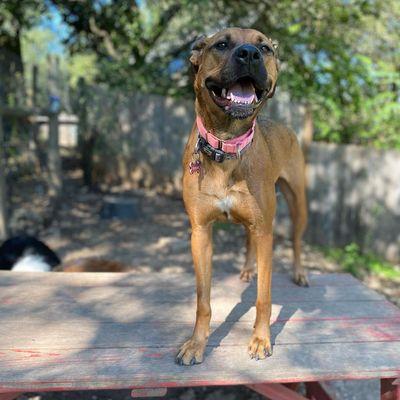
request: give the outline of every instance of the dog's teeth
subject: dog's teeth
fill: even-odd
[[[226,90],[224,87],[221,91],[221,96],[225,98],[226,96]]]

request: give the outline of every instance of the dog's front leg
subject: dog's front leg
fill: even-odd
[[[192,336],[180,349],[176,357],[177,363],[183,365],[191,365],[203,362],[203,356],[209,335],[211,314],[210,298],[210,294],[212,267],[212,226],[210,224],[206,226],[192,226],[192,235],[191,239],[192,253],[195,271],[197,287],[197,303],[196,322]]]
[[[263,227],[255,228],[251,233],[256,246],[257,262],[258,269],[257,282],[256,317],[253,334],[248,347],[250,358],[263,359],[273,354],[270,339],[271,294],[272,257],[272,226],[267,228]]]

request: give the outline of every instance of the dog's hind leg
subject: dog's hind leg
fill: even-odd
[[[255,267],[256,255],[256,249],[254,239],[251,234],[248,228],[246,228],[246,235],[247,233],[246,242],[246,258],[245,263],[241,271],[240,275],[240,279],[246,282],[250,282],[254,276],[256,271]]]
[[[293,278],[295,283],[301,286],[309,286],[307,276],[301,261],[301,242],[303,234],[307,224],[307,210],[304,177],[298,170],[292,174],[291,174],[286,171],[285,178],[279,178],[277,182],[287,202],[292,222],[292,235],[293,257]]]

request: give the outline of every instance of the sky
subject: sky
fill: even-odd
[[[53,40],[48,43],[48,47],[49,53],[54,54],[61,54],[65,52],[65,47],[62,43],[64,39],[68,38],[69,34],[69,28],[62,20],[62,18],[56,7],[50,4],[48,14],[42,16],[40,21],[38,27],[42,29],[51,31],[53,34]]]

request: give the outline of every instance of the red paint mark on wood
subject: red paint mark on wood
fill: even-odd
[[[20,349],[12,349],[11,351],[19,353],[28,353],[32,354],[41,353],[38,351],[28,350]]]
[[[383,318],[379,317],[347,317],[341,316],[339,317],[309,317],[295,318],[283,319],[277,318],[270,321],[271,324],[276,322],[280,323],[281,322],[298,322],[321,321],[363,321],[380,320]],[[397,321],[398,317],[391,317]]]
[[[35,350],[19,349],[11,349],[12,352],[21,353],[25,353],[30,355],[30,357],[43,357],[48,356],[52,357],[61,356],[61,354],[60,353],[48,352],[39,351]]]
[[[13,302],[13,297],[11,296],[6,296],[8,297],[3,297],[0,301],[0,303],[5,305],[10,304],[14,303]]]
[[[384,341],[394,341],[399,340],[399,336],[390,334],[386,332],[382,331],[378,329],[372,328],[366,328],[366,333],[379,340]]]

